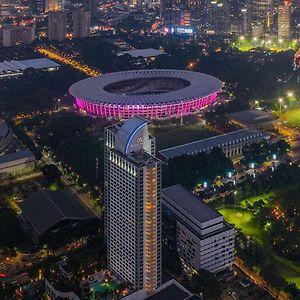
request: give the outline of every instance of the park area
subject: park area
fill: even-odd
[[[300,129],[300,109],[293,109],[295,110],[291,110],[285,113],[284,118],[284,120],[288,122],[289,125],[299,127]]]
[[[246,209],[246,203],[253,204],[261,199],[268,205],[275,193],[271,192],[266,194],[261,195],[247,199],[242,200],[240,203],[241,206],[236,208],[222,208],[218,211],[223,215],[225,220],[230,224],[234,224],[236,228],[241,230],[245,235],[250,237],[254,240],[261,245],[271,248],[267,240],[266,235],[263,229],[258,226],[255,222],[253,218],[253,211]],[[300,288],[300,263],[293,261],[277,255],[276,253],[273,253],[274,257],[274,261],[279,271],[280,275],[290,282],[295,282],[298,288]]]

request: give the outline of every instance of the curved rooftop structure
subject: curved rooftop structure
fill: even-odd
[[[13,133],[11,129],[7,124],[5,121],[0,119],[0,153],[4,151],[11,143],[13,139]]]
[[[202,108],[211,104],[217,99],[217,92],[222,88],[222,82],[218,79],[212,76],[206,74],[181,70],[157,69],[149,69],[147,70],[137,70],[112,73],[86,79],[78,82],[71,86],[70,93],[75,97],[77,106],[87,112],[95,115],[125,119],[138,115],[151,119],[178,117],[196,112]]]

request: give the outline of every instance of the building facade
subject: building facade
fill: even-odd
[[[9,26],[11,27],[4,28],[3,31],[3,46],[6,47],[10,47],[15,46],[21,44],[29,44],[33,42],[35,38],[35,27],[33,26]]]
[[[234,241],[235,231],[233,227],[224,221],[223,216],[219,213],[211,208],[197,197],[180,185],[175,185],[162,190],[162,196],[164,215],[171,222],[176,223],[176,234],[173,234],[173,239],[175,240],[178,253],[184,268],[188,272],[196,271],[200,269],[204,269],[213,273],[217,273],[227,268],[231,268],[234,258]],[[168,234],[168,239],[172,238],[172,234]],[[164,226],[167,226],[166,222],[164,220]]]
[[[165,159],[169,159],[180,156],[185,155],[195,155],[202,152],[208,153],[214,148],[221,148],[226,156],[226,157],[230,157],[242,154],[244,147],[254,143],[259,143],[269,138],[269,136],[255,130],[249,129],[243,129],[224,134],[193,142],[181,145],[166,149],[160,151],[160,155]]]
[[[161,184],[161,162],[154,157],[155,149],[154,139],[149,136],[147,122],[140,118],[135,117],[120,125],[109,127],[105,130],[105,174],[104,202],[105,206],[105,231],[107,244],[108,268],[122,279],[131,283],[136,290],[144,290],[145,294],[152,294],[161,283],[161,202],[160,198]]]
[[[65,39],[66,35],[66,16],[65,12],[61,11],[50,11],[48,15],[48,40],[51,41],[53,40],[62,41]]]
[[[91,11],[86,10],[83,8],[77,8],[73,13],[73,36],[76,38],[84,38],[89,36],[90,35],[91,17]]]
[[[291,6],[286,3],[285,4],[278,7],[278,38],[281,39],[290,39],[291,35]]]

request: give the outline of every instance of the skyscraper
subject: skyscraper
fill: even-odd
[[[65,12],[61,11],[56,11],[52,12],[49,12],[48,17],[48,37],[49,41],[55,40],[60,41],[64,40],[66,36],[66,16]]]
[[[241,33],[244,34],[249,34],[250,30],[250,14],[249,9],[245,8],[242,8],[241,11]]]
[[[251,20],[253,24],[261,24],[264,26],[264,30],[265,32],[269,32],[273,23],[273,0],[252,0],[251,3]]]
[[[98,0],[89,0],[88,4],[89,2],[89,4],[87,8],[91,11],[91,17],[95,17],[97,13]]]
[[[161,198],[160,194],[161,188],[161,161],[154,157],[155,149],[155,142],[153,137],[149,136],[147,121],[136,117],[126,121],[122,124],[105,128],[105,158],[104,166],[105,186],[104,193],[105,215],[105,229],[107,245],[108,268],[124,280],[131,283],[136,290],[141,290],[150,295],[161,284]]]
[[[278,7],[278,38],[283,39],[289,39],[291,36],[291,7],[289,3],[290,2],[285,2],[284,5],[282,5]]]
[[[216,0],[218,1],[214,1],[208,2],[206,10],[207,10],[206,21],[207,31],[218,35],[227,34],[229,30],[230,20],[230,6],[228,1],[226,0]]]
[[[77,8],[73,13],[73,33],[75,38],[81,38],[88,37],[90,34],[91,16],[91,12],[82,8]]]

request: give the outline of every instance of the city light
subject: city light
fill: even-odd
[[[58,61],[65,64],[69,65],[78,70],[88,75],[89,76],[97,76],[101,75],[101,71],[100,73],[98,70],[90,68],[90,67],[79,62],[71,58],[65,57],[64,54],[58,54],[58,53],[51,50],[45,48],[39,47],[38,49],[37,47],[37,52],[46,56],[50,58]]]

